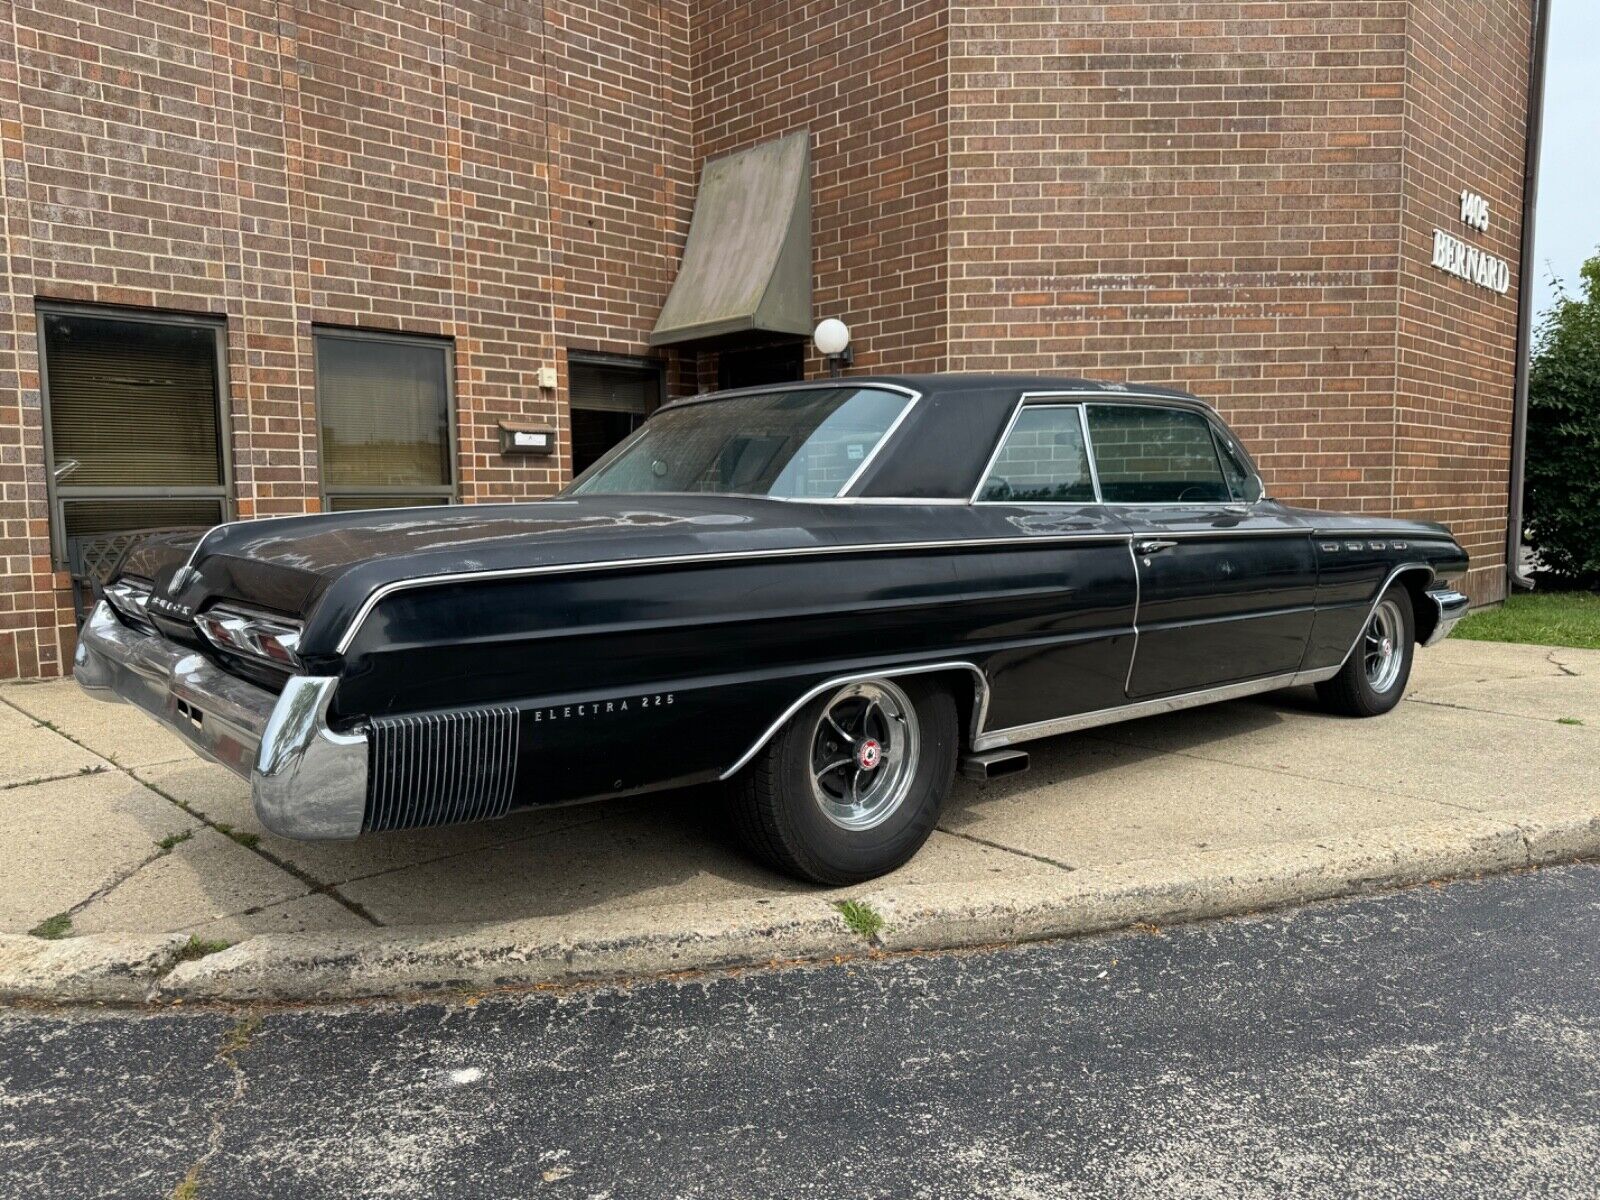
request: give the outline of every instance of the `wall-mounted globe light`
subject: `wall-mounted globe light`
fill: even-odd
[[[841,367],[853,364],[853,352],[848,325],[836,318],[826,318],[816,325],[813,337],[815,347],[827,362],[831,378],[839,377]]]

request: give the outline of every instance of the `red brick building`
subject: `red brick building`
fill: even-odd
[[[681,264],[704,162],[805,130],[808,154],[811,310],[852,326],[856,370],[1040,370],[1183,385],[1216,402],[1258,454],[1274,494],[1294,501],[1446,520],[1474,555],[1474,598],[1503,596],[1533,0],[1481,6],[1417,0],[1222,3],[821,2],[409,0],[0,0],[0,242],[0,677],[55,675],[70,661],[79,552],[107,530],[370,504],[528,499],[547,494],[664,394],[820,367],[800,340],[650,343]],[[552,432],[553,455],[502,454],[503,429]]]

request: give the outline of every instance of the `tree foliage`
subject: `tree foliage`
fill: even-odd
[[[1540,323],[1531,363],[1527,439],[1525,518],[1528,540],[1536,547],[1547,568],[1586,586],[1600,583],[1600,257],[1598,253],[1582,265],[1580,296],[1561,295]]]

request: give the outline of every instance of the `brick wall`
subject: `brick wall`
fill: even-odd
[[[1530,12],[1527,3],[1479,6],[1417,0],[1407,25],[1408,86],[1395,410],[1396,456],[1395,510],[1447,522],[1474,559],[1467,590],[1476,602],[1504,597],[1505,542],[1517,301],[1522,279],[1518,261]],[[1511,289],[1504,297],[1430,266],[1436,227],[1511,264]],[[1479,193],[1491,203],[1490,229],[1481,233],[1460,220],[1460,192],[1465,187]]]
[[[508,460],[497,454],[497,421],[510,416],[564,427],[568,352],[650,355],[645,341],[676,270],[703,160],[805,127],[813,132],[814,310],[853,325],[858,370],[1021,370],[1180,383],[1217,402],[1261,460],[1275,494],[1308,503],[1447,519],[1475,553],[1474,598],[1500,596],[1529,1],[1464,7],[1435,0],[1083,4],[922,0],[599,0],[231,0],[167,6],[147,0],[0,0],[0,252],[0,677],[58,674],[72,653],[68,581],[51,559],[34,307],[36,298],[212,315],[225,321],[236,503],[241,516],[303,511],[319,506],[313,329],[319,324],[436,335],[454,341],[461,497],[469,501],[540,496],[559,486],[571,458]],[[1435,225],[1513,262],[1513,289],[1502,298],[1428,266]],[[668,389],[687,392],[715,382],[714,355],[667,355]],[[1469,185],[1488,197],[1495,215],[1486,234],[1460,228],[1456,196]],[[559,389],[541,392],[535,372],[556,366]]]
[[[695,150],[698,162],[808,127],[812,135],[814,313],[844,316],[852,328],[856,370],[934,371],[944,369],[946,349],[946,28],[949,6],[942,0],[765,0],[694,0],[692,16]],[[813,351],[808,371],[821,369]]]
[[[687,2],[523,5],[512,0],[240,1],[179,6],[63,0],[0,0],[0,102],[6,278],[0,286],[0,677],[57,674],[70,659],[73,618],[67,577],[51,561],[33,304],[39,298],[225,317],[237,512],[242,516],[314,510],[320,505],[312,332],[318,323],[453,338],[461,497],[468,501],[542,496],[560,485],[570,459],[508,461],[498,453],[498,421],[508,416],[564,425],[565,351],[579,348],[645,355],[645,337],[670,284],[692,205]],[[557,392],[540,391],[535,371],[550,364],[561,370]]]
[[[1530,2],[1465,8],[1438,0],[1334,0],[1330,3],[1040,4],[995,0],[956,8],[950,27],[950,368],[1059,371],[1178,384],[1216,402],[1259,459],[1274,496],[1315,506],[1424,515],[1450,521],[1475,555],[1474,598],[1500,598],[1516,293],[1500,298],[1430,268],[1432,226],[1452,219],[1459,188],[1475,182],[1505,217],[1484,241],[1495,254],[1516,261]]]

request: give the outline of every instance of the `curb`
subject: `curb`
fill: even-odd
[[[1371,830],[1334,838],[1216,851],[1008,880],[977,890],[970,884],[887,885],[855,895],[884,918],[885,926],[868,940],[852,932],[830,898],[807,896],[656,907],[582,918],[543,918],[485,926],[391,930],[335,935],[259,935],[203,959],[179,962],[185,936],[92,935],[52,942],[21,935],[0,935],[0,998],[58,1002],[336,1001],[423,993],[621,981],[686,972],[1020,942],[1106,931],[1141,923],[1161,925],[1241,914],[1446,879],[1600,857],[1600,803],[1472,815],[1434,824]]]

